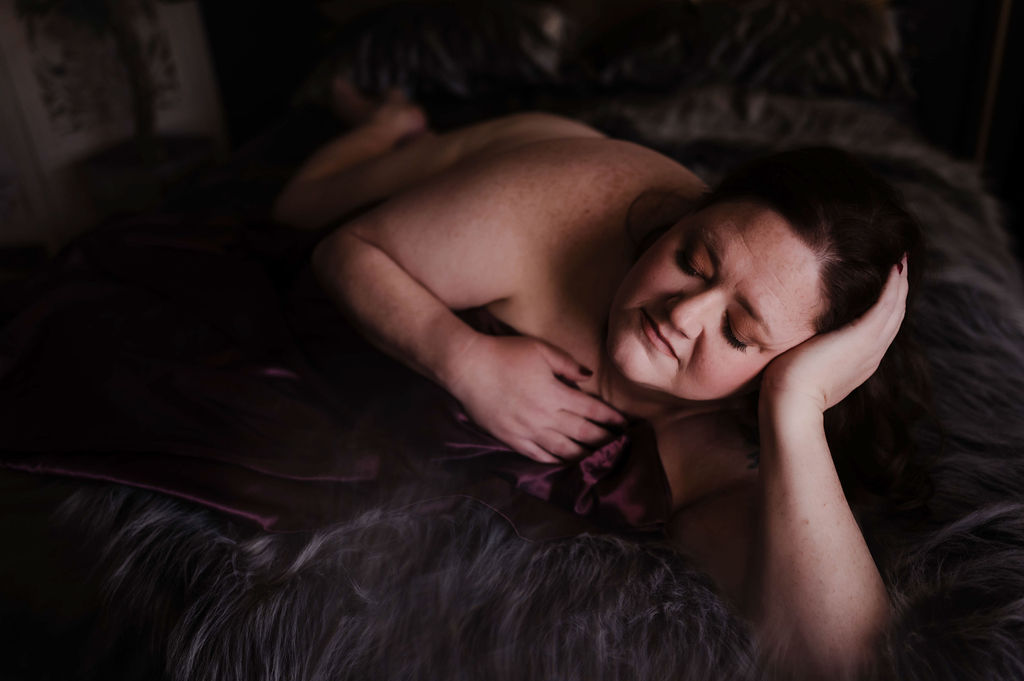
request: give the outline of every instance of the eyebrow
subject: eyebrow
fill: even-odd
[[[704,246],[713,264],[715,271],[719,272],[721,260],[718,253],[721,249],[721,244],[717,236],[705,227],[701,227],[698,231]],[[763,330],[770,339],[773,334],[764,319],[745,296],[737,292],[736,299],[749,315]],[[763,348],[772,345],[765,338],[756,339]]]

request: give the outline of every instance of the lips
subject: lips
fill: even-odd
[[[657,325],[644,309],[641,308],[641,325],[645,335],[655,349],[673,359],[679,361],[671,345],[661,333]]]

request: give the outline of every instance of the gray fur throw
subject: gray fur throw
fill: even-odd
[[[175,681],[221,680],[378,679],[598,680],[603,679],[756,679],[766,677],[747,627],[721,602],[709,580],[669,547],[593,535],[540,544],[523,541],[491,511],[469,500],[455,511],[430,517],[403,508],[400,499],[336,526],[307,534],[275,535],[253,532],[207,510],[139,490],[86,485],[68,497],[55,518],[75,533],[105,595],[100,629],[134,633],[139,645],[122,670],[143,668]],[[898,185],[925,226],[933,266],[917,309],[920,340],[929,358],[946,442],[933,470],[937,490],[931,524],[910,531],[884,517],[866,517],[864,528],[898,611],[879,649],[878,667],[864,671],[864,679],[1024,679],[1024,427],[1024,287],[996,206],[985,192],[976,171],[932,149],[890,116],[864,103],[800,99],[713,88],[644,103],[606,100],[588,109],[588,119],[671,153],[711,181],[738,157],[789,146],[828,143],[859,153]],[[99,637],[91,645],[89,661],[116,654],[113,640]],[[939,451],[939,433],[925,429],[918,433],[920,446]]]

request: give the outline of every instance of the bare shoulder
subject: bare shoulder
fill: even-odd
[[[652,149],[626,141],[602,137],[579,137],[538,141],[520,146],[483,160],[484,165],[491,165],[510,175],[547,180],[553,177],[561,178],[562,182],[590,188],[586,196],[606,196],[613,198],[623,194],[634,198],[639,192],[654,189],[671,190],[689,196],[696,196],[704,191],[705,185],[694,173],[676,161]]]
[[[588,351],[578,346],[574,336],[591,334],[604,319],[618,283],[632,262],[637,234],[630,229],[638,199],[645,196],[674,196],[689,204],[706,190],[703,182],[681,164],[651,149],[628,142],[600,137],[554,139],[524,145],[487,161],[506,191],[515,197],[516,209],[532,216],[515,226],[520,242],[509,251],[524,255],[517,270],[522,275],[517,291],[490,308],[493,313],[522,331],[543,337],[585,357]],[[655,217],[647,208],[655,203],[643,201],[645,208],[639,222],[650,223]],[[532,208],[521,205],[534,202]]]
[[[611,238],[623,233],[631,208],[640,196],[673,196],[690,203],[706,190],[706,185],[691,171],[674,160],[646,147],[629,142],[602,137],[577,137],[533,142],[470,162],[457,170],[456,183],[470,176],[480,181],[490,178],[491,196],[510,201],[521,218],[515,229],[525,241],[521,251],[527,252],[534,248],[534,262],[543,263],[545,254],[556,257],[563,248],[588,240]]]
[[[569,247],[611,238],[622,231],[630,204],[642,192],[655,189],[697,196],[705,186],[694,174],[672,159],[637,144],[596,136],[541,140],[471,157],[392,198],[344,227],[392,256],[405,269],[451,307],[479,306],[537,289],[538,281],[549,275]]]
[[[677,162],[647,147],[609,137],[582,122],[546,112],[534,111],[513,114],[487,120],[464,128],[452,135],[448,146],[453,147],[452,152],[464,162],[478,162],[483,165],[515,165],[524,161],[528,164],[543,163],[559,169],[570,167],[577,171],[611,166],[633,165],[632,170],[646,178],[661,177],[671,182],[678,181],[688,186],[700,183],[699,179]]]

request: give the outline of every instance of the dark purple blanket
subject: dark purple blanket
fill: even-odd
[[[342,318],[317,285],[305,263],[314,237],[271,225],[163,215],[92,234],[61,253],[50,270],[4,300],[5,325],[0,333],[0,463],[13,469],[124,483],[188,499],[279,532],[320,528],[390,497],[431,509],[463,496],[476,498],[508,518],[522,536],[540,539],[595,530],[661,535],[671,508],[669,488],[648,426],[638,423],[576,464],[544,465],[519,456],[470,422],[457,402],[440,388],[369,347]],[[515,332],[480,309],[463,314],[464,319],[490,334]]]

